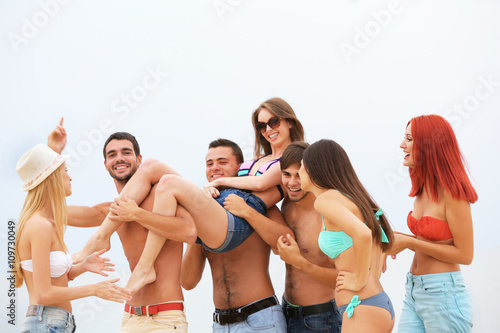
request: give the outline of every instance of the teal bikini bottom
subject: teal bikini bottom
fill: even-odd
[[[338,307],[341,317],[347,309],[348,315],[349,319],[353,314],[355,307],[359,305],[367,305],[380,307],[386,309],[391,315],[391,319],[393,319],[395,315],[394,309],[391,301],[387,294],[383,291],[378,294],[374,296],[361,300],[360,301],[357,295],[353,296],[350,303]]]

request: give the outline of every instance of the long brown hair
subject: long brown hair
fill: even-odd
[[[261,132],[257,130],[258,116],[261,110],[265,109],[273,115],[278,117],[292,125],[290,129],[290,136],[291,142],[300,141],[304,141],[304,130],[293,109],[285,100],[277,97],[265,101],[252,113],[252,121],[255,133],[255,146],[254,150],[255,158],[263,154],[266,155],[272,153],[271,146],[269,142],[264,137]]]
[[[15,244],[15,284],[17,288],[22,286],[24,278],[20,265],[19,248],[19,240],[27,220],[33,216],[36,212],[40,210],[49,202],[51,206],[57,232],[65,251],[68,251],[63,239],[64,229],[67,224],[67,211],[66,198],[62,173],[65,167],[64,163],[36,187],[28,191],[22,211],[21,211],[17,228]]]
[[[381,215],[377,221],[375,214],[380,208],[364,187],[357,176],[345,151],[339,144],[332,140],[323,139],[313,144],[304,151],[303,160],[303,165],[310,178],[311,182],[316,186],[323,189],[334,189],[349,197],[359,207],[365,218],[367,226],[371,229],[373,240],[380,245],[383,251],[387,251],[391,246],[393,239],[393,233],[385,214]],[[382,243],[381,225],[390,243]]]

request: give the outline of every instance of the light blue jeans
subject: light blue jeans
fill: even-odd
[[[41,305],[32,305],[28,307],[28,312],[21,328],[21,333],[74,333],[76,328],[73,315],[67,311],[61,308]]]
[[[212,325],[213,333],[242,333],[249,332],[272,333],[286,333],[286,321],[281,307],[279,304],[264,309],[252,314],[244,321],[231,324],[223,325],[216,323]]]
[[[415,275],[408,273],[406,279],[406,291],[402,313],[398,328],[398,333],[417,332],[423,332],[430,333],[434,332],[445,333],[470,332],[472,325],[472,309],[470,296],[468,291],[466,290],[463,277],[460,271],[455,272],[420,275]]]

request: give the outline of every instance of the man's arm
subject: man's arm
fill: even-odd
[[[108,213],[111,202],[105,202],[92,207],[84,206],[68,206],[67,212],[68,214],[68,225],[78,227],[91,227],[100,226],[104,219]]]
[[[279,209],[275,206],[271,207],[268,211],[267,217],[261,214],[251,207],[247,205],[245,201],[240,197],[234,194],[230,194],[226,199],[224,203],[224,208],[234,215],[244,218],[254,229],[265,242],[274,250],[277,248],[277,241],[280,236],[287,234],[293,235],[292,230],[287,225]]]
[[[312,278],[334,289],[336,287],[337,271],[334,267],[324,267],[313,263],[303,257],[297,243],[289,234],[279,237],[277,247],[280,258],[288,264],[293,266],[308,275]]]
[[[138,206],[135,201],[127,197],[123,199],[117,198],[110,208],[110,212],[120,221],[134,221],[140,224],[144,227],[153,232],[174,241],[183,242],[193,244],[196,240],[197,233],[194,221],[189,213],[181,206],[177,206],[176,216],[165,216],[152,212],[146,210]]]
[[[181,283],[182,287],[186,290],[190,290],[196,287],[202,277],[206,262],[206,257],[203,252],[202,244],[191,244],[188,245],[182,261],[181,270]]]
[[[277,185],[281,184],[281,174],[280,163],[274,163],[265,173],[256,177],[221,177],[214,180],[204,186],[204,190],[211,187],[216,188],[222,186],[248,190],[255,192],[262,192],[267,190]]]

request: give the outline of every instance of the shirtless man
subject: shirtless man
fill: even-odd
[[[196,229],[190,215],[181,207],[178,207],[176,217],[165,217],[150,211],[161,213],[161,207],[154,206],[154,196],[156,184],[152,184],[151,191],[144,201],[140,204],[141,210],[133,210],[136,214],[132,220],[129,216],[121,216],[127,221],[134,221],[122,224],[117,231],[123,246],[124,252],[129,262],[130,270],[134,269],[141,255],[149,230],[168,238],[160,252],[154,266],[157,276],[154,282],[146,285],[136,292],[129,303],[125,305],[125,311],[120,332],[187,332],[187,322],[184,312],[183,295],[180,283],[180,274],[183,246],[182,242],[194,243],[196,236]],[[141,165],[142,158],[138,144],[134,136],[124,132],[119,132],[111,135],[106,142],[103,150],[105,167],[113,179],[118,193],[121,193],[128,181]],[[72,206],[68,207],[68,224],[73,226],[88,227],[100,225],[108,212],[109,204],[101,204],[93,207]],[[49,136],[49,146],[60,153],[66,144],[66,133],[61,123]],[[134,207],[135,201],[126,199],[121,201],[120,205],[124,210],[127,205]],[[140,168],[146,170],[152,166],[146,160]]]
[[[282,182],[287,195],[281,207],[285,220],[294,233],[296,241],[289,235],[283,236],[278,240],[278,251],[280,256],[286,263],[286,270],[285,291],[282,304],[286,319],[289,332],[341,332],[341,317],[334,301],[337,273],[326,255],[322,253],[318,246],[318,239],[319,233],[322,229],[322,218],[315,210],[313,206],[315,199],[314,194],[301,190],[301,182],[298,173],[304,150],[308,147],[307,143],[297,142],[289,145],[284,152],[281,159]]]
[[[213,315],[213,332],[286,332],[285,320],[282,310],[274,293],[268,270],[271,245],[275,247],[278,236],[292,232],[285,224],[280,212],[275,206],[269,210],[268,217],[277,221],[271,221],[244,203],[243,199],[235,195],[229,195],[223,206],[234,215],[247,219],[255,231],[240,245],[234,249],[223,253],[212,253],[199,244],[188,245],[182,264],[181,279],[182,286],[187,290],[193,289],[200,282],[207,258],[210,264],[213,280],[213,299],[216,310]],[[206,158],[206,175],[209,182],[223,176],[236,176],[240,165],[243,161],[243,156],[241,150],[234,142],[222,139],[211,142]],[[241,208],[232,209],[233,204]]]

